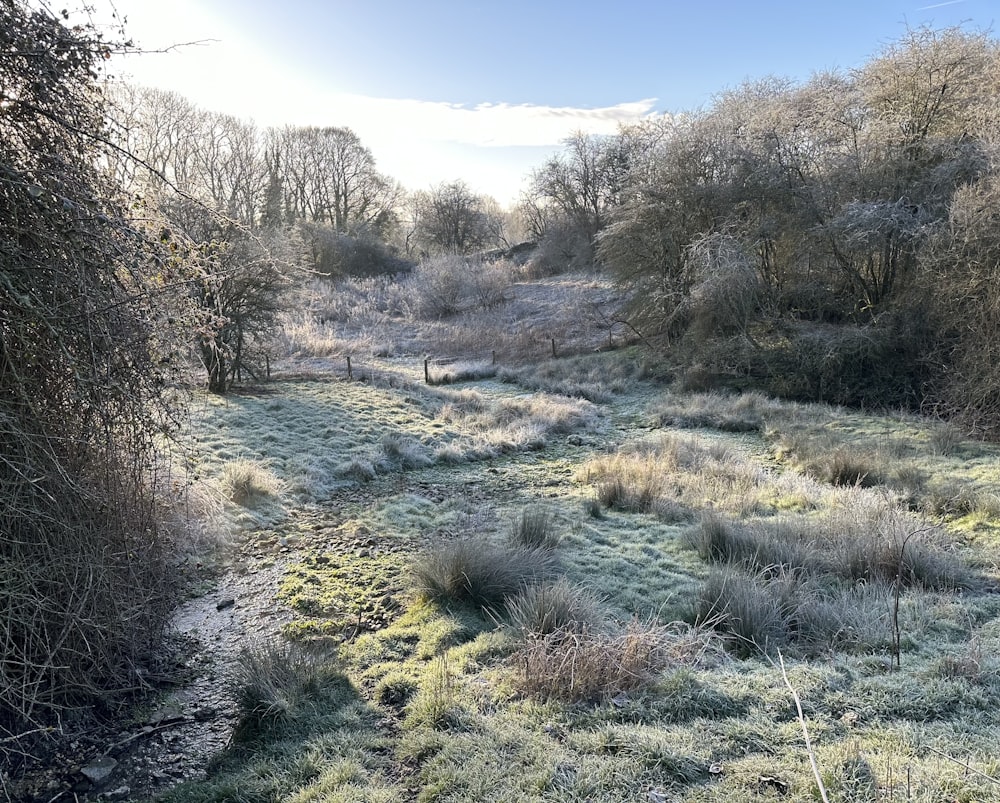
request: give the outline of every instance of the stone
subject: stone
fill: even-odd
[[[99,787],[106,783],[110,778],[118,764],[117,761],[109,756],[104,756],[93,761],[81,769],[81,774],[85,776],[94,786]]]
[[[235,606],[235,597],[227,596],[218,601],[216,608],[219,611],[221,611]]]

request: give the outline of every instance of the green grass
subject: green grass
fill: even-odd
[[[381,364],[384,381],[372,384],[295,380],[272,384],[268,393],[202,402],[193,419],[196,469],[217,483],[227,462],[244,458],[269,467],[278,485],[267,507],[232,506],[232,515],[259,544],[291,544],[280,597],[292,616],[284,631],[304,648],[336,650],[335,675],[282,696],[265,683],[246,699],[267,701],[262,718],[252,745],[237,744],[217,759],[211,779],[178,787],[168,800],[421,801],[673,800],[746,802],[767,799],[810,800],[817,794],[791,696],[775,663],[779,648],[804,707],[824,783],[835,800],[903,800],[921,800],[987,800],[996,795],[998,779],[1000,607],[996,593],[1000,518],[1000,450],[961,439],[938,422],[776,402],[758,395],[725,397],[658,392],[626,373],[619,386],[588,401],[559,394],[556,386],[577,374],[588,385],[613,365],[614,355],[597,355],[537,369],[546,391],[528,394],[529,371],[508,382],[470,380],[461,389],[424,386],[419,365]],[[838,452],[854,461],[851,471],[821,472]],[[362,479],[342,470],[351,460],[371,467]]]

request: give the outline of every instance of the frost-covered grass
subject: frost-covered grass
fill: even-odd
[[[653,391],[632,375],[595,402],[485,378],[450,387],[426,387],[419,361],[404,369],[386,361],[382,380],[370,383],[292,379],[267,385],[267,392],[201,399],[192,422],[202,475],[218,479],[233,461],[244,460],[273,474],[272,503],[241,508],[244,524],[296,544],[280,595],[293,613],[283,632],[304,648],[323,646],[331,671],[308,668],[327,685],[294,682],[294,703],[252,742],[226,753],[212,779],[175,789],[169,800],[389,801],[717,800],[818,799],[796,709],[778,664],[779,650],[803,707],[824,785],[834,800],[989,800],[999,787],[1000,599],[997,590],[1000,451],[961,439],[935,422],[781,403],[757,395],[725,397]],[[869,467],[853,478],[822,469],[840,450]],[[583,360],[592,376],[614,375],[616,353]],[[570,360],[538,372],[557,384],[584,367]],[[476,581],[491,594],[487,600],[466,592]],[[267,700],[289,699],[269,684]]]

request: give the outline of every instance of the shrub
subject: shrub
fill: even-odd
[[[412,566],[413,579],[419,594],[431,599],[468,603],[492,612],[499,611],[507,598],[519,592],[524,588],[551,575],[554,564],[551,550],[498,544],[482,539],[456,541],[436,546],[417,559]]]
[[[566,633],[576,633],[591,632],[600,629],[603,617],[598,597],[592,592],[562,578],[551,584],[541,584],[529,586],[507,601],[507,612],[512,625],[530,636],[543,636],[560,631]]]
[[[423,261],[413,271],[407,283],[413,294],[415,312],[421,319],[440,319],[452,316],[465,310],[491,310],[505,303],[507,290],[511,283],[511,268],[506,262],[484,262],[455,255],[444,255]]]

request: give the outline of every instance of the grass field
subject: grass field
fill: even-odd
[[[348,381],[338,372],[298,373],[223,399],[199,396],[191,410],[191,470],[228,496],[231,521],[245,539],[282,539],[293,555],[277,600],[294,614],[276,642],[249,650],[233,675],[243,718],[230,748],[216,759],[210,780],[176,787],[165,801],[706,801],[710,800],[981,801],[1000,799],[1000,601],[997,560],[1000,537],[1000,452],[935,422],[783,403],[755,395],[678,394],[643,380],[640,353],[628,349],[517,366],[490,377],[434,387],[423,383],[422,360],[370,356],[366,381]]]

